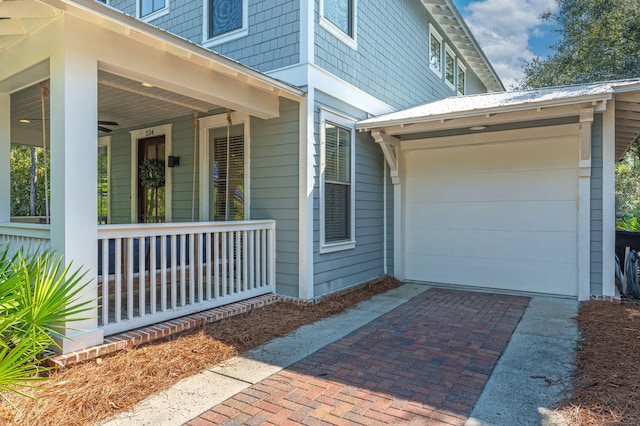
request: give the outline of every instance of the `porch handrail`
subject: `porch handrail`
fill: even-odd
[[[219,232],[223,232],[265,229],[263,230],[275,229],[276,220],[251,220],[247,221],[204,222],[153,223],[127,224],[114,224],[98,225],[98,239],[113,238],[127,238],[151,235],[156,236],[170,236],[178,233]]]
[[[49,240],[51,235],[50,228],[51,228],[50,224],[42,224],[18,222],[7,222],[3,223],[0,223],[0,235],[4,235],[16,237],[24,237],[45,240]]]

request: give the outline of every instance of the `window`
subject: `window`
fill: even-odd
[[[249,179],[248,143],[250,136],[250,123],[248,115],[232,111],[229,116],[222,114],[207,116],[199,119],[200,158],[199,173],[199,208],[201,221],[220,221],[249,220],[250,215],[249,204],[250,196],[249,189],[250,177]]]
[[[452,87],[450,88],[455,88],[455,60],[452,52],[451,52],[447,46],[445,49],[445,79],[446,83]]]
[[[442,71],[442,38],[435,30],[430,24],[429,56],[429,63],[430,67],[434,72],[440,76]]]
[[[354,151],[354,121],[321,109],[322,166],[321,171],[320,214],[321,218],[321,252],[327,252],[351,248],[355,247],[354,228]]]
[[[98,168],[97,172],[98,176],[97,187],[98,215],[98,224],[105,224],[110,223],[110,146],[111,136],[98,138]]]
[[[353,49],[357,49],[356,34],[356,0],[320,0],[320,26],[347,45]]]
[[[168,5],[168,0],[138,0],[137,7],[138,5],[138,18],[146,20],[151,20],[159,17],[169,12]]]
[[[466,74],[466,70],[464,66],[458,62],[457,75],[458,80],[457,81],[457,90],[460,95],[464,95],[466,91],[466,87],[465,86],[466,80],[465,78]]]
[[[204,42],[209,42],[209,45],[214,44],[218,44],[230,41],[248,34],[248,29],[247,24],[248,20],[247,9],[247,0],[205,0],[206,9],[205,18],[205,22],[206,34],[204,38]]]

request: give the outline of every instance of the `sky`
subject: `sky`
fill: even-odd
[[[511,89],[522,76],[522,65],[525,60],[530,60],[536,56],[545,57],[550,53],[549,46],[555,42],[556,35],[550,22],[544,22],[539,18],[546,10],[557,11],[557,5],[556,0],[452,0],[462,15],[491,63],[498,74],[507,90]]]

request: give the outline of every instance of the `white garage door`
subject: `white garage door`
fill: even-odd
[[[564,137],[540,140],[518,141],[514,143],[418,150],[404,152],[405,166],[405,277],[412,280],[577,296],[577,139]]]

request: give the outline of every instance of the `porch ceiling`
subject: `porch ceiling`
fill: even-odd
[[[616,96],[615,105],[615,115],[616,141],[615,146],[617,159],[621,158],[633,142],[637,139],[640,134],[640,93],[635,92],[633,93],[621,93]]]
[[[191,114],[195,111],[202,113],[221,108],[220,106],[208,103],[182,95],[157,87],[144,87],[141,82],[100,70],[98,74],[98,119],[102,121],[110,121],[117,122],[118,126],[103,126],[113,130],[135,128],[181,116]],[[41,139],[33,137],[34,134],[40,134],[42,130],[41,113],[41,87],[37,84],[11,94],[11,124],[14,143],[27,144],[41,144]],[[45,117],[49,115],[49,104],[45,101]],[[106,131],[98,131],[99,136],[107,135]],[[20,120],[29,120],[29,123],[20,122]]]

